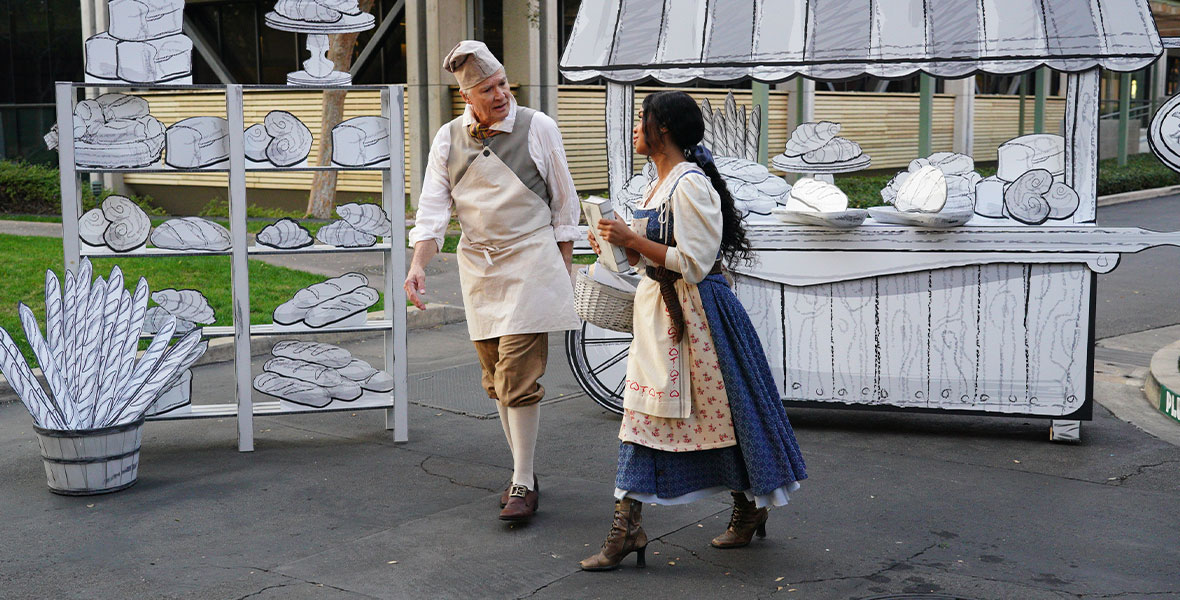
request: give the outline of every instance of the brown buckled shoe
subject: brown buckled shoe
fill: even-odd
[[[508,501],[499,514],[499,519],[514,522],[528,522],[538,509],[539,489],[529,490],[526,486],[514,484],[510,487]]]
[[[512,483],[510,479],[509,483],[501,494],[499,498],[499,506],[502,510],[505,507],[509,499],[510,492],[512,487]],[[534,474],[534,484],[533,489],[536,490],[538,489],[537,478]]]

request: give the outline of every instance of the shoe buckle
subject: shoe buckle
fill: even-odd
[[[517,484],[513,484],[510,489],[509,497],[525,498],[529,489],[526,486]]]

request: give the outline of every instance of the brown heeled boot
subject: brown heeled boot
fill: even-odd
[[[747,499],[744,493],[738,492],[731,492],[734,502],[734,507],[729,525],[725,532],[711,541],[713,547],[721,549],[729,549],[747,546],[755,534],[762,538],[766,536],[765,525],[768,519],[768,509],[764,507],[759,509],[754,502]]]
[[[616,569],[623,559],[632,552],[637,552],[637,567],[645,567],[645,550],[648,540],[641,523],[642,502],[627,498],[616,501],[612,525],[599,553],[580,562],[581,569],[588,571],[602,571]]]

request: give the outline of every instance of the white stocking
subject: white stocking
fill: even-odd
[[[498,407],[499,417],[510,451],[511,453],[513,446],[510,424],[508,418],[508,407],[505,406],[496,401],[497,409]]]
[[[522,407],[512,407],[507,409],[507,417],[514,462],[513,484],[526,486],[531,490],[534,486],[534,475],[533,468],[535,447],[539,426],[539,403]]]

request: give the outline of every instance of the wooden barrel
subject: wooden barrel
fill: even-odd
[[[83,430],[50,430],[34,426],[44,462],[48,485],[52,492],[65,495],[92,495],[118,491],[136,483],[139,458],[143,420],[137,422],[104,428]]]

